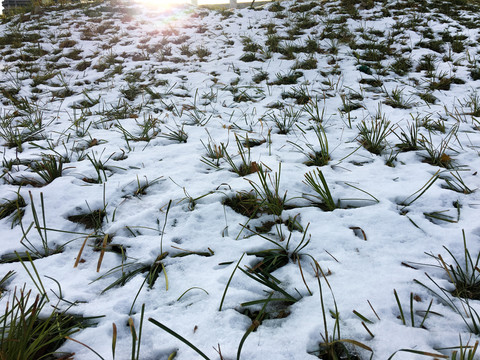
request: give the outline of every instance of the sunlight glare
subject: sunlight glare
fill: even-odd
[[[183,5],[189,2],[188,0],[135,0],[135,2],[146,6],[163,12],[164,11],[166,12],[177,6]]]

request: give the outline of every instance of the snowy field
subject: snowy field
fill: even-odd
[[[69,324],[58,337],[65,340],[23,358],[102,359],[355,359],[460,359],[460,353],[472,353],[480,332],[480,241],[480,135],[480,7],[468,1],[342,1],[288,1],[238,10],[207,10],[186,5],[163,7],[106,3],[50,8],[5,19],[0,26],[0,142],[2,154],[0,193],[0,308],[2,332],[0,358],[15,358],[14,312],[40,295],[41,317]],[[57,357],[41,356],[52,351],[62,352]]]

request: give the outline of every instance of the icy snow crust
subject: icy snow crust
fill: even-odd
[[[241,303],[268,298],[270,290],[237,269],[228,288],[221,312],[220,301],[236,264],[244,253],[239,268],[254,267],[262,259],[249,253],[277,247],[265,237],[285,246],[290,235],[289,252],[304,239],[311,242],[300,251],[300,265],[297,258],[272,273],[282,287],[299,301],[289,306],[272,302],[271,308],[282,308],[285,316],[268,316],[246,340],[240,356],[245,359],[314,359],[324,336],[319,289],[312,259],[317,261],[331,285],[340,316],[341,338],[359,341],[372,349],[375,359],[386,359],[400,348],[439,353],[438,349],[476,340],[460,316],[414,279],[438,291],[425,272],[448,291],[454,288],[434,257],[441,253],[448,263],[453,263],[444,247],[463,260],[463,228],[472,256],[479,254],[479,191],[467,194],[447,189],[441,177],[413,203],[405,207],[438,172],[443,178],[458,173],[471,190],[478,189],[480,160],[479,114],[473,114],[468,98],[476,96],[480,83],[470,75],[479,47],[478,19],[473,11],[463,10],[451,18],[437,10],[424,8],[385,11],[381,4],[358,10],[358,16],[342,15],[338,3],[319,4],[305,13],[287,11],[300,3],[286,1],[282,12],[269,11],[269,7],[222,12],[184,7],[165,13],[135,6],[101,4],[18,16],[0,26],[2,36],[17,31],[41,35],[38,46],[46,53],[29,62],[21,58],[22,48],[2,46],[0,88],[20,90],[13,98],[26,100],[34,110],[21,110],[10,97],[2,97],[2,129],[21,123],[27,116],[42,116],[44,126],[37,139],[23,143],[22,152],[4,142],[1,202],[15,198],[17,191],[25,200],[23,230],[33,221],[31,203],[41,215],[40,194],[43,194],[49,248],[64,247],[62,252],[33,261],[45,287],[63,295],[58,305],[62,309],[74,302],[69,312],[86,316],[103,315],[96,326],[79,331],[72,337],[94,349],[106,359],[111,359],[112,322],[118,326],[117,359],[131,358],[131,334],[126,322],[130,315],[139,326],[141,304],[146,304],[140,359],[165,359],[175,350],[179,359],[199,358],[197,353],[147,320],[155,318],[196,345],[212,359],[219,358],[218,345],[225,359],[235,359],[240,340],[252,323]],[[249,181],[260,184],[257,172],[242,177],[233,172],[224,158],[215,169],[201,161],[207,144],[224,145],[237,164],[241,163],[235,138],[265,140],[251,149],[251,159],[272,177],[280,172],[280,196],[286,192],[286,206],[280,216],[264,213],[250,219],[222,203],[229,197],[253,190]],[[304,110],[288,134],[280,134],[271,115],[305,108],[284,93],[304,90],[319,105],[331,155],[330,163],[320,168],[339,207],[330,212],[313,205],[304,195],[314,193],[304,182],[304,175],[318,168],[304,164],[308,159],[293,144],[310,151],[305,144],[319,147],[313,129],[317,124]],[[436,147],[458,126],[443,155],[453,160],[449,169],[427,163],[425,150],[399,152],[397,137],[419,118],[445,125],[445,133],[420,126],[418,131]],[[303,44],[313,38],[320,48],[312,54],[297,52],[294,59],[267,49],[267,24],[272,23],[278,36],[288,38],[287,30],[303,16],[318,23],[300,34],[280,42],[280,46]],[[379,111],[394,126],[379,156],[362,146],[357,125],[370,122]],[[121,265],[153,264],[162,251],[167,253],[162,261],[168,280],[168,290],[163,270],[150,290],[145,284],[129,312],[147,273],[140,273],[121,286],[102,291],[121,276]],[[31,162],[48,154],[69,157],[61,176],[45,186],[17,185],[27,178],[42,183]],[[392,36],[391,53],[375,63],[356,58],[364,49],[352,50],[341,38],[347,28],[354,44],[379,43]],[[22,228],[7,217],[0,221],[0,255],[22,252]],[[410,293],[417,294],[414,309],[424,311],[433,298],[432,312],[422,328],[402,325],[394,295],[395,288],[408,316]],[[447,41],[444,54],[416,45],[424,40],[429,28],[437,40],[444,31],[465,36],[466,48],[456,54]],[[0,276],[13,269],[16,273],[0,301],[3,308],[17,286],[38,291],[20,262],[0,264]],[[448,90],[429,88],[431,80],[425,70],[415,70],[424,55],[436,55],[434,74],[464,80],[464,84],[453,82]],[[67,218],[101,209],[107,211],[99,228],[92,230]],[[89,349],[68,340],[60,350],[75,353],[76,360],[97,358]],[[254,62],[241,61],[246,37],[260,45]],[[396,108],[384,103],[393,90],[400,89],[410,108]],[[389,66],[402,54],[414,64],[404,75],[395,74]],[[294,71],[302,72],[295,85],[275,85],[278,76]],[[98,249],[106,233],[112,237],[97,273]],[[323,278],[323,298],[327,311],[335,309],[333,298]],[[149,140],[137,138],[145,121],[155,121]],[[310,58],[317,59],[316,69],[292,69],[297,62]],[[41,250],[40,236],[34,228],[26,235],[31,244]],[[278,223],[261,236],[251,232],[269,220]],[[182,129],[189,137],[181,143],[164,135]],[[374,339],[366,332],[354,309],[374,322],[368,325]],[[362,105],[349,113],[345,110],[342,98]],[[435,212],[448,216],[452,222],[432,219],[423,214]],[[361,79],[382,80],[381,88],[359,83]],[[398,352],[396,359],[417,359],[423,356]],[[80,248],[90,233],[80,263],[74,267]],[[294,217],[305,233],[284,224]],[[436,97],[435,103],[427,103],[419,95],[427,92]],[[269,78],[256,83],[251,79],[263,70]],[[114,243],[125,249],[125,257],[111,250]],[[76,41],[74,47],[59,47],[66,38]],[[468,27],[458,18],[477,21],[477,27]],[[128,87],[139,89],[138,95],[126,98]],[[328,314],[329,337],[333,334],[334,319]],[[361,358],[369,358],[370,352],[356,347]],[[105,164],[97,173],[91,159]],[[199,47],[209,51],[203,58],[197,55]],[[250,312],[259,311],[262,305],[248,306]],[[45,74],[54,74],[53,78],[38,82]],[[47,289],[53,305],[57,303],[55,295]],[[325,36],[333,27],[337,38]],[[270,107],[278,101],[285,110]],[[398,152],[389,167],[385,161]],[[185,43],[193,55],[184,55]],[[38,47],[24,42],[23,49]],[[136,191],[149,182],[143,194]],[[478,301],[468,303],[479,311]],[[368,299],[381,320],[372,313]],[[93,107],[81,102],[95,100]]]

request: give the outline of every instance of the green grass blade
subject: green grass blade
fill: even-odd
[[[19,254],[15,251],[15,253],[17,257],[33,282],[41,294],[46,298],[48,302],[50,301],[47,294],[37,270],[29,253],[30,252],[26,252],[28,258],[31,265],[32,265],[33,271],[34,271],[38,281],[38,284],[37,282],[23,261]]]
[[[171,199],[168,204],[167,209],[165,213],[165,218],[162,230],[160,242],[160,254],[163,254],[163,238],[167,222],[169,212],[171,207],[172,201]]]
[[[422,327],[424,323],[427,318],[427,317],[430,312],[431,307],[433,303],[433,298],[430,302],[428,307],[425,313],[421,323],[419,327],[422,328]]]
[[[271,300],[271,299],[273,295],[273,291],[266,300],[265,298],[264,304],[262,308],[251,325],[247,330],[243,336],[239,344],[237,352],[237,360],[240,360],[241,351],[243,347],[243,345],[250,333],[257,329],[260,324],[260,319],[262,318],[265,311],[266,307]]]
[[[232,280],[235,273],[239,266],[239,265],[245,254],[246,253],[243,253],[236,265],[226,285],[226,287],[222,296],[221,303],[220,301],[219,311],[221,311],[225,298],[228,288]]]
[[[353,313],[362,320],[367,323],[372,324],[373,324],[373,322],[355,310],[353,310]]]
[[[398,308],[400,312],[400,318],[404,326],[405,325],[406,325],[405,317],[404,315],[402,306],[397,293],[395,289],[394,291],[394,295],[398,306]]]
[[[181,341],[192,349],[205,359],[210,360],[208,357],[195,346],[190,342],[180,335],[166,326],[156,320],[152,318],[149,318],[148,321],[159,327],[163,330],[176,338]]]
[[[135,360],[139,360],[140,358],[140,350],[142,334],[143,324],[145,308],[145,304],[142,304],[139,329],[138,339],[138,343],[136,355]]]
[[[388,359],[389,360],[393,359],[394,356],[399,352],[406,352],[424,356],[428,356],[433,358],[436,359],[440,358],[441,359],[448,359],[449,357],[445,355],[441,354],[437,354],[429,352],[411,349],[400,349],[391,355]]]
[[[411,326],[414,327],[415,327],[414,315],[413,304],[413,293],[411,293],[410,296],[410,310],[411,322]]]
[[[203,288],[197,287],[191,287],[181,294],[177,300],[178,301],[188,292],[194,289],[198,289],[203,291],[204,292],[208,295],[210,294],[205,290]]]

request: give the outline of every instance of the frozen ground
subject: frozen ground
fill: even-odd
[[[2,156],[0,242],[0,277],[13,270],[16,274],[5,283],[0,305],[6,306],[16,287],[42,291],[24,251],[38,258],[33,262],[52,305],[84,317],[102,315],[94,325],[71,335],[106,359],[112,359],[112,322],[118,328],[116,359],[131,359],[132,336],[127,321],[131,317],[139,331],[142,304],[146,304],[139,359],[167,359],[176,350],[176,359],[196,359],[199,354],[146,319],[155,319],[192,342],[211,359],[236,359],[242,337],[252,325],[256,328],[243,343],[242,359],[311,359],[321,354],[328,326],[328,340],[351,339],[347,346],[362,359],[386,359],[402,348],[424,353],[398,352],[393,359],[435,358],[426,352],[451,356],[449,348],[477,341],[472,319],[462,311],[479,312],[478,295],[455,297],[455,288],[438,255],[458,273],[453,255],[477,285],[478,270],[465,269],[463,234],[474,263],[479,252],[480,102],[479,27],[478,8],[465,2],[335,2],[283,2],[254,9],[215,11],[185,7],[164,10],[106,3],[20,15],[0,25],[0,68]],[[75,360],[99,358],[85,346],[68,340],[59,350],[75,354]],[[323,190],[322,175],[332,196],[331,210],[308,183],[308,175]],[[279,287],[258,318],[257,314],[273,290],[261,284],[262,276]],[[262,173],[273,196],[263,202]],[[33,276],[12,255],[16,250]],[[335,302],[340,334],[335,332]],[[249,170],[238,175],[231,166]],[[367,143],[377,136],[378,147]],[[354,310],[373,322],[355,315]]]

